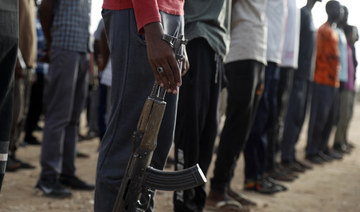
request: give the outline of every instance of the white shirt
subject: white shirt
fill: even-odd
[[[287,9],[286,4],[287,0],[269,0],[268,3],[266,12],[267,16],[268,29],[267,46],[267,61],[272,62],[279,64],[281,63],[282,47],[284,36],[284,28],[285,20]]]
[[[109,87],[111,87],[112,83],[112,67],[110,57],[108,61],[108,62],[104,70],[103,71],[101,78],[100,83],[105,85]]]
[[[231,37],[230,50],[228,55],[225,61],[227,63],[236,61],[241,60],[245,60],[249,59],[258,61],[266,65],[267,32],[266,15],[266,10],[267,0],[233,0],[232,16],[231,27]]]
[[[288,0],[287,6],[288,10],[288,14],[285,23],[286,21],[285,34],[285,39],[283,44],[283,48],[281,64],[282,67],[290,67],[296,69],[298,66],[299,41],[300,31],[300,9],[296,7],[298,6],[296,4],[296,0]]]

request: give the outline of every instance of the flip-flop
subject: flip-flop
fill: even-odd
[[[205,209],[212,211],[223,212],[244,212],[249,211],[248,209],[243,207],[238,201],[232,200],[221,200],[223,201],[218,201],[215,206],[207,204],[206,203]]]

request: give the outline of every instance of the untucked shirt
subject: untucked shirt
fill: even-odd
[[[336,30],[332,28],[330,24],[326,22],[318,29],[317,38],[316,60],[316,64],[314,78],[314,82],[320,84],[327,85],[335,87],[339,87],[339,77],[340,61],[338,45],[338,41],[339,39]]]
[[[89,30],[90,18],[91,0],[56,0],[54,7],[54,16],[53,23],[51,28],[52,44],[52,48],[55,47],[61,48],[67,50],[79,52],[87,52],[89,48]]]
[[[232,8],[231,27],[231,40],[230,49],[225,61],[227,63],[236,61],[241,60],[254,60],[264,64],[266,64],[267,36],[266,11],[267,0],[233,0]]]
[[[104,0],[103,7],[104,9],[115,10],[120,10],[133,8],[135,13],[135,17],[138,31],[142,33],[144,25],[154,22],[161,22],[161,19],[159,11],[160,10],[166,13],[174,15],[183,15],[184,13],[183,9],[184,5],[184,0]],[[206,2],[203,3],[206,4]]]
[[[294,73],[294,77],[298,79],[313,81],[314,75],[314,64],[315,54],[316,44],[315,46],[316,38],[316,30],[314,25],[311,10],[304,6],[301,10],[301,14],[300,35],[299,53],[298,64],[298,69]]]
[[[347,56],[348,58],[347,51],[347,40],[345,34],[343,30],[339,28],[335,29],[337,30],[339,38],[339,47],[340,63],[339,80],[342,82],[346,82],[348,78],[348,61]]]
[[[282,41],[284,37],[284,33],[282,33],[283,29],[284,29],[286,8],[285,9],[286,4],[286,0],[270,0],[272,1],[268,1],[268,3],[266,11],[268,23],[268,27],[267,48],[267,61],[277,63],[275,64],[280,64],[281,62],[282,46]]]
[[[300,25],[300,11],[297,7],[296,2],[296,0],[288,0],[287,8],[288,14],[286,19],[285,36],[283,46],[282,56],[281,63],[281,67],[285,67],[298,68],[298,61],[299,47]]]
[[[212,49],[224,59],[229,49],[230,41],[230,30],[231,0],[215,0],[207,1],[205,4],[203,0],[192,0],[190,1],[185,1],[184,9],[185,25],[185,37],[189,40],[201,37],[207,40]]]

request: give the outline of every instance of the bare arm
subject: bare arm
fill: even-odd
[[[53,19],[53,10],[54,0],[42,0],[41,4],[39,7],[39,18],[42,28],[48,47],[50,48],[51,44],[51,35],[50,30],[52,25]]]

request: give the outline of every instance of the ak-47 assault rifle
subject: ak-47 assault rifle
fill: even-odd
[[[183,170],[171,172],[167,172],[155,169],[149,166],[155,149],[157,144],[157,137],[162,120],[166,105],[164,98],[166,93],[165,89],[161,87],[155,82],[150,95],[146,100],[138,122],[137,129],[133,135],[134,146],[132,154],[127,166],[125,174],[113,208],[113,212],[143,212],[149,207],[151,200],[151,195],[155,189],[160,190],[174,191],[179,190],[186,190],[204,184],[206,179],[201,169],[197,164],[192,167]],[[186,42],[181,34],[178,38],[164,34],[163,40],[167,41],[174,50],[177,59],[181,68],[182,60],[182,47]]]

